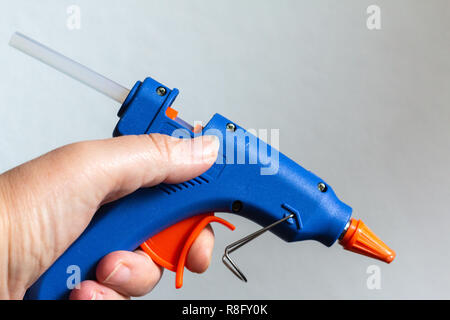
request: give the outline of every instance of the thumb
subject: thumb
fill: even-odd
[[[103,140],[80,142],[57,149],[0,175],[0,206],[5,208],[8,241],[10,245],[10,262],[18,264],[10,268],[11,272],[21,274],[33,273],[31,282],[53,263],[82,232],[86,227],[94,214],[102,204],[122,197],[142,187],[152,186],[163,182],[176,183],[191,179],[203,173],[213,164],[217,156],[219,141],[215,136],[205,136],[194,139],[178,139],[163,135],[153,134],[151,135],[127,136]]]
[[[209,169],[216,159],[220,141],[214,136],[205,136],[194,139],[179,139],[164,135],[153,134],[151,135],[127,136],[100,141],[84,142],[77,145],[70,146],[67,157],[77,159],[77,165],[68,169],[74,175],[84,174],[86,178],[79,181],[81,185],[77,186],[85,188],[96,194],[96,200],[104,203],[118,199],[142,187],[153,186],[163,182],[168,183],[177,183],[194,178]]]
[[[164,135],[157,134],[145,135],[126,136],[102,140],[79,142],[59,148],[1,175],[0,180],[7,180],[7,189],[14,194],[8,198],[20,206],[23,200],[36,206],[50,200],[60,199],[66,201],[66,207],[76,199],[83,199],[84,204],[96,209],[100,204],[118,199],[142,187],[149,187],[163,182],[170,183],[176,183],[188,180],[201,174],[213,164],[217,157],[219,142],[216,136],[204,136],[194,139],[179,139]],[[28,187],[29,196],[23,196],[23,185]]]

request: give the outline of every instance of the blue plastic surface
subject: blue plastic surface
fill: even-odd
[[[70,292],[66,282],[71,273],[71,266],[77,266],[81,272],[81,280],[95,279],[95,269],[97,264],[106,254],[118,250],[133,250],[146,240],[167,227],[191,216],[207,212],[233,212],[232,204],[236,201],[242,201],[242,209],[236,213],[264,226],[276,221],[291,213],[295,213],[295,218],[280,224],[271,231],[286,241],[316,240],[327,246],[332,245],[340,235],[350,218],[352,209],[338,199],[329,184],[324,193],[319,190],[318,185],[322,180],[279,152],[278,165],[273,163],[277,157],[270,157],[278,152],[240,127],[235,123],[216,113],[205,127],[203,132],[211,133],[213,128],[222,141],[218,160],[206,173],[190,181],[175,185],[161,185],[150,188],[141,189],[122,199],[104,206],[97,212],[89,226],[79,238],[39,279],[27,292],[26,299],[66,299]],[[150,133],[172,134],[176,129],[187,128],[183,121],[172,120],[166,116],[165,111],[171,105],[178,93],[177,89],[171,90],[148,77],[144,82],[137,82],[119,112],[121,118],[114,131],[114,136]],[[261,175],[261,168],[279,167],[275,175]],[[161,86],[167,90],[163,97],[156,93]],[[238,129],[231,133],[226,126],[231,123]],[[236,159],[246,159],[246,164],[237,164]],[[257,164],[249,164],[247,159],[258,159]],[[190,130],[189,136],[195,136]],[[266,148],[269,152],[260,152]]]

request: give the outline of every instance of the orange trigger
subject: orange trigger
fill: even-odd
[[[183,283],[183,274],[188,252],[193,243],[203,229],[211,222],[218,222],[226,226],[231,230],[235,229],[234,225],[221,218],[214,216],[214,213],[207,213],[191,217],[180,222],[164,230],[141,244],[141,249],[149,255],[154,262],[167,269],[176,272],[176,289],[181,288]]]
[[[183,282],[183,278],[184,268],[188,252],[193,243],[200,233],[209,223],[213,222],[217,222],[222,224],[228,228],[233,231],[236,227],[224,219],[212,215],[204,218],[198,224],[193,231],[189,236],[184,246],[179,259],[176,271],[176,288],[178,289],[182,287]]]

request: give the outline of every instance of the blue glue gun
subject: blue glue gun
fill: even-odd
[[[134,250],[140,246],[160,265],[178,273],[176,287],[181,287],[185,259],[190,246],[202,228],[211,222],[219,222],[233,229],[232,225],[220,218],[214,216],[213,212],[227,212],[247,218],[262,226],[262,229],[232,244],[226,248],[223,260],[233,273],[246,282],[246,277],[231,258],[230,253],[264,232],[269,230],[285,241],[316,240],[329,247],[337,241],[346,249],[390,263],[395,258],[395,252],[385,245],[362,221],[351,218],[352,209],[337,198],[332,188],[322,179],[310,172],[231,120],[216,113],[204,127],[194,128],[178,117],[178,113],[171,106],[180,91],[168,87],[150,78],[137,82],[130,91],[31,39],[17,33],[11,39],[11,45],[64,72],[122,103],[118,115],[120,119],[114,131],[113,136],[159,133],[185,138],[206,134],[214,134],[219,138],[220,148],[217,160],[207,172],[198,177],[180,184],[163,184],[149,188],[142,188],[123,198],[100,208],[85,231],[28,290],[25,297],[29,299],[66,299],[76,283],[70,283],[72,270],[80,271],[79,280],[95,279],[96,264],[106,255],[117,250]]]

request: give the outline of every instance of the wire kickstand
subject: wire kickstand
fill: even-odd
[[[222,259],[223,262],[228,269],[242,281],[247,282],[247,279],[243,272],[242,272],[230,256],[230,254],[270,229],[283,222],[289,219],[294,217],[294,213],[287,216],[249,235],[237,241],[232,243],[226,247]]]

